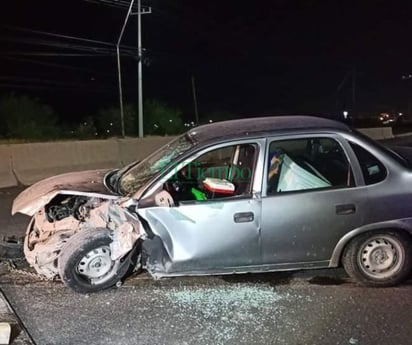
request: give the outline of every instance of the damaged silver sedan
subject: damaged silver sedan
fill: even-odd
[[[68,173],[41,181],[23,191],[14,201],[12,214],[19,212],[32,216],[25,239],[24,249],[27,260],[40,274],[50,278],[60,276],[65,285],[78,292],[93,292],[113,286],[130,272],[145,269],[155,278],[171,276],[260,272],[344,266],[349,275],[361,283],[373,286],[388,286],[402,282],[411,272],[412,194],[406,187],[412,185],[412,172],[408,160],[412,154],[405,149],[399,154],[380,146],[340,123],[315,117],[287,116],[246,119],[210,124],[192,129],[140,162],[134,163],[119,170]]]

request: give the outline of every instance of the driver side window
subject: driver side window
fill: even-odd
[[[187,202],[214,200],[240,196],[244,196],[251,195],[254,172],[258,151],[258,145],[249,143],[223,147],[209,151],[190,162],[173,174],[165,184],[164,189],[170,193],[176,205]]]

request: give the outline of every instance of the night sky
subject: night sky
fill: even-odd
[[[152,14],[143,16],[144,77],[144,97],[161,100],[183,110],[186,118],[193,118],[193,103],[191,89],[191,75],[196,79],[200,116],[204,121],[212,113],[230,113],[239,116],[270,114],[334,114],[337,110],[352,109],[352,95],[355,81],[356,101],[354,111],[365,114],[374,114],[384,111],[405,111],[412,94],[412,80],[403,80],[402,75],[412,74],[412,15],[410,1],[325,1],[261,0],[257,1],[225,0],[144,0],[143,5],[152,7]],[[116,42],[126,13],[125,9],[114,8],[81,0],[60,1],[38,0],[3,0],[0,16],[0,93],[15,92],[32,95],[51,105],[64,119],[74,121],[103,107],[118,105],[116,59],[111,51],[97,52],[90,49],[104,46],[91,42],[72,40],[49,34],[67,35],[112,43]],[[122,57],[125,98],[127,102],[137,102],[137,62],[132,53]],[[126,52],[133,52],[137,44],[137,18],[133,17],[127,27],[123,43],[131,48]]]

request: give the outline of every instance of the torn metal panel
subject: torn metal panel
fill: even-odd
[[[106,199],[116,199],[118,196],[110,192],[104,185],[104,178],[108,170],[94,170],[90,171],[69,173],[56,176],[38,182],[26,189],[14,200],[12,210],[13,215],[18,212],[33,216],[39,210],[51,201],[57,194],[74,195],[80,195],[92,197],[98,197]]]
[[[139,230],[136,227],[129,223],[123,223],[117,230],[113,232],[112,243],[110,244],[111,254],[111,260],[117,260],[121,258],[129,252],[133,247],[136,242],[140,236]]]
[[[46,225],[43,231],[41,227],[48,223],[43,219],[39,213],[39,216],[33,218],[29,225],[25,239],[24,246],[24,251],[26,259],[31,266],[36,269],[37,273],[44,275],[48,278],[52,278],[58,275],[57,258],[66,240],[76,232],[76,228],[68,229],[63,226],[69,224],[73,225],[77,223],[70,219],[56,223],[61,223],[54,226],[55,230],[51,230],[51,225]]]
[[[141,236],[139,221],[125,209],[118,205],[116,202],[92,198],[83,203],[76,203],[80,206],[75,210],[70,210],[73,213],[62,219],[57,220],[53,217],[57,215],[65,215],[66,210],[59,212],[58,207],[68,207],[57,204],[52,207],[48,205],[36,213],[29,226],[25,240],[24,250],[26,258],[30,265],[36,269],[37,273],[41,274],[49,278],[53,278],[59,274],[58,267],[58,259],[61,251],[68,239],[76,233],[80,231],[86,231],[89,229],[109,229],[113,231],[112,235],[111,252],[112,260],[117,260],[125,256],[134,246],[136,242]],[[63,203],[67,204],[66,199],[63,199]],[[75,195],[69,198],[77,198]],[[52,216],[47,212],[53,212]]]

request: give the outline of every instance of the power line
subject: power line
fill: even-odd
[[[80,41],[85,42],[98,44],[110,46],[113,46],[113,43],[102,41],[73,36],[67,35],[58,34],[50,32],[37,30],[26,28],[14,26],[3,26],[6,28],[10,30],[25,32],[31,33],[39,35],[52,36],[50,37],[62,38],[70,40]]]
[[[114,89],[110,86],[106,87],[102,87],[101,84],[91,87],[91,83],[86,83],[76,82],[78,83],[62,82],[53,80],[49,80],[33,78],[24,78],[9,76],[5,77],[0,77],[0,84],[4,87],[11,86],[9,87],[20,88],[45,89],[53,89],[57,88],[82,90],[83,93],[84,91],[91,92],[108,92],[112,93]]]
[[[101,71],[97,71],[69,65],[46,62],[37,60],[22,58],[18,58],[0,55],[0,58],[11,60],[14,62],[18,61],[19,62],[29,63],[46,66],[60,69],[64,69],[81,71],[86,72],[92,74],[107,75],[111,75],[108,73],[102,73]]]
[[[6,27],[7,29],[30,33],[35,35],[46,36],[57,38],[59,38],[59,41],[41,38],[33,38],[9,36],[0,37],[0,40],[6,41],[10,41],[14,43],[22,43],[32,45],[40,45],[72,50],[91,51],[104,54],[108,52],[114,52],[117,50],[117,46],[113,43],[103,41],[93,40],[81,37],[71,36],[58,34],[42,31],[18,27]],[[138,54],[137,49],[134,47],[126,45],[122,45],[120,48],[123,55],[129,55],[136,58]],[[80,44],[75,42],[87,43],[89,44]],[[67,40],[65,42],[60,39]]]
[[[41,78],[29,78],[11,75],[12,76],[0,76],[0,81],[23,83],[42,84],[52,86],[57,86],[80,87],[84,87],[89,88],[92,86],[93,89],[97,88],[114,90],[114,86],[111,82],[106,80],[104,84],[97,82],[93,80],[82,81],[80,80],[76,82],[68,82],[57,80],[53,80]],[[101,87],[106,85],[108,87]]]
[[[104,41],[92,39],[69,35],[58,34],[46,31],[37,30],[33,29],[14,26],[3,26],[6,28],[10,30],[26,32],[28,32],[39,35],[43,35],[48,36],[70,40],[80,41],[85,42],[99,44],[108,46],[113,47],[115,47],[115,44],[111,42]],[[123,48],[129,49],[133,50],[137,48],[127,45],[122,45]]]
[[[53,80],[34,78],[29,78],[14,76],[0,76],[0,80],[12,81],[17,82],[24,82],[41,83],[50,85],[67,86],[79,87],[83,86],[90,87],[91,82],[86,83],[84,82],[62,82],[57,80]],[[100,85],[99,83],[98,88]]]
[[[0,82],[0,88],[4,88],[11,89],[9,88],[20,89],[33,89],[50,90],[54,90],[57,88],[59,89],[80,90],[84,93],[85,92],[96,93],[100,93],[113,94],[113,89],[95,88],[74,86],[56,85],[46,85],[26,84],[4,83]]]
[[[62,49],[71,50],[86,51],[98,53],[103,54],[112,53],[116,52],[114,44],[109,48],[98,47],[90,45],[82,45],[66,43],[59,42],[55,41],[35,39],[19,38],[4,37],[0,37],[0,40],[9,41],[28,44],[31,45],[36,45],[52,47]],[[121,48],[122,55],[128,55],[133,57],[137,57],[137,49],[131,49],[125,48],[127,49]]]
[[[121,9],[128,9],[130,6],[130,1],[120,0],[83,0],[90,3],[92,3],[102,5],[107,5],[105,6],[113,7]],[[138,11],[138,7],[136,3],[134,3],[131,8],[133,10]]]
[[[116,54],[115,52],[111,53],[102,54],[84,53],[65,53],[43,52],[6,52],[1,54],[1,55],[8,56],[34,56],[55,57],[100,57],[111,56],[115,56]]]

